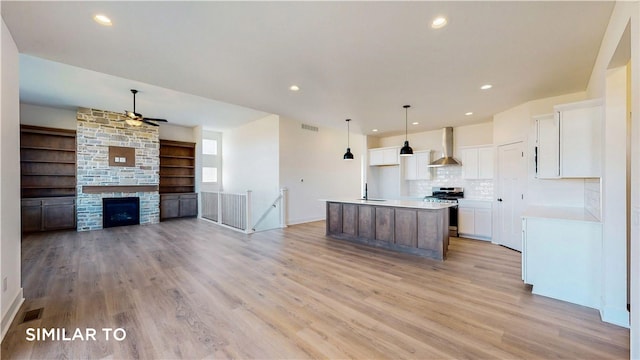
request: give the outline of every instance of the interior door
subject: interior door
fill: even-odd
[[[522,239],[521,241],[522,225],[521,216],[524,209],[524,186],[526,178],[526,168],[522,142],[515,143],[504,145],[498,147],[498,178],[496,203],[496,207],[498,216],[497,223],[497,237],[496,242],[501,245],[518,251],[522,251]]]

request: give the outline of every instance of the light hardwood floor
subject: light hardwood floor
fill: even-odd
[[[122,227],[90,232],[61,232],[27,236],[23,241],[23,283],[26,301],[2,343],[2,358],[190,358],[358,358],[362,359],[385,358],[443,359],[448,358],[527,358],[620,359],[629,357],[629,330],[601,322],[595,310],[531,294],[520,278],[520,253],[480,241],[452,238],[447,260],[443,262],[354,245],[324,237],[324,222],[305,224],[246,236],[198,219],[172,220],[155,225]],[[26,328],[37,328],[98,329],[97,341],[26,341]],[[128,334],[124,341],[105,341],[99,331],[103,328],[124,328]],[[20,324],[24,311],[44,307],[41,319]]]

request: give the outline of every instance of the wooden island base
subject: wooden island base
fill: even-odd
[[[334,238],[436,259],[445,260],[449,241],[449,205],[423,203],[416,201],[394,201],[376,202],[356,200],[352,202],[334,201],[327,201],[326,228],[326,235]]]

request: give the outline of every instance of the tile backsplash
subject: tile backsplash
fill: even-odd
[[[408,181],[409,185],[409,196],[414,197],[422,197],[431,194],[432,187],[464,187],[465,198],[489,200],[493,200],[494,194],[494,184],[492,179],[480,180],[467,180],[462,178],[462,167],[458,166],[448,166],[435,169],[434,177],[430,180],[426,180]]]

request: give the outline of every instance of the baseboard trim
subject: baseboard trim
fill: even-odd
[[[613,307],[606,307],[601,308],[600,311],[601,320],[608,323],[627,328],[630,328],[630,318],[629,313],[625,307],[621,308]]]
[[[325,219],[324,215],[323,217],[304,218],[302,219],[295,219],[287,221],[287,226],[313,222],[320,221],[324,221]]]
[[[23,292],[23,288],[20,288],[12,302],[10,307],[6,314],[3,317],[0,325],[1,329],[1,339],[5,339],[4,338],[12,322],[18,313],[19,310],[24,301]]]

